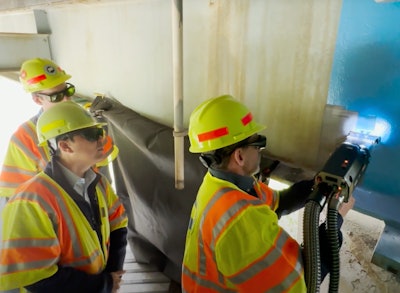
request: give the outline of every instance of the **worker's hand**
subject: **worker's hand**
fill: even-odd
[[[309,197],[313,190],[314,184],[314,179],[310,179],[306,180],[302,180],[297,182],[293,184],[288,188],[284,189],[279,192],[279,205],[275,211],[279,218],[284,215],[286,215],[298,210],[304,207]]]
[[[125,272],[124,270],[120,270],[122,271],[111,272],[111,275],[113,280],[113,284],[112,293],[114,293],[118,292],[118,289],[120,289],[120,285],[122,282],[122,277]]]
[[[354,197],[352,196],[350,196],[347,203],[345,202],[343,202],[339,208],[338,212],[340,213],[343,218],[344,218],[349,211],[354,207],[355,201]]]

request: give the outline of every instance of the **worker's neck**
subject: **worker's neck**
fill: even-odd
[[[84,164],[81,163],[83,162],[76,162],[75,160],[71,160],[67,158],[63,157],[61,157],[60,159],[59,157],[59,162],[65,167],[67,168],[73,173],[77,176],[81,178],[84,178],[85,174],[90,168],[91,167],[90,165],[88,166]]]

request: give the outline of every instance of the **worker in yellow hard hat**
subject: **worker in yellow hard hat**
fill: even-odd
[[[103,159],[103,150],[105,139],[104,123],[99,122],[79,105],[71,101],[56,104],[47,110],[38,118],[37,125],[38,143],[43,146],[48,144],[52,154],[51,159],[45,169],[18,187],[3,209],[3,232],[0,253],[0,290],[22,288],[32,292],[116,292],[120,287],[127,242],[127,218],[124,207],[105,176],[91,167]]]
[[[19,78],[22,85],[26,92],[30,93],[34,102],[40,106],[39,113],[20,125],[16,131],[12,134],[0,173],[0,213],[7,199],[12,196],[19,185],[28,180],[43,170],[50,158],[50,153],[47,145],[42,146],[38,146],[38,141],[36,133],[36,124],[38,119],[43,112],[60,103],[70,100],[75,92],[75,86],[68,82],[72,76],[66,73],[62,68],[51,60],[40,58],[35,58],[24,61],[20,69]],[[104,148],[103,159],[97,163],[98,169],[108,175],[108,168],[107,164],[115,158],[118,154],[118,148],[114,145],[110,136],[107,136],[107,142],[108,148]],[[0,227],[0,237],[2,232]]]
[[[75,92],[75,86],[67,81],[72,77],[65,72],[62,68],[51,60],[39,58],[34,58],[24,62],[21,67],[19,77],[21,83],[26,92],[31,93],[32,99],[40,108],[39,113],[22,124],[11,137],[1,171],[0,176],[0,197],[10,197],[18,186],[32,177],[41,171],[49,160],[50,154],[47,146],[41,147],[37,145],[36,128],[36,123],[40,114],[61,102],[67,101],[71,99]],[[108,135],[108,148],[104,150],[104,157],[98,166],[104,166],[111,160],[118,154],[118,148],[112,143],[112,139]],[[113,158],[110,159],[110,154]]]
[[[300,245],[279,225],[278,220],[280,216],[303,206],[314,185],[314,179],[300,181],[283,191],[275,191],[256,179],[254,175],[259,171],[261,152],[266,146],[266,136],[260,134],[266,127],[256,122],[250,110],[244,105],[230,95],[225,95],[209,99],[202,103],[191,113],[189,125],[190,152],[199,153],[201,160],[208,170],[199,189],[191,214],[186,239],[182,271],[182,292],[306,292],[302,257]]]

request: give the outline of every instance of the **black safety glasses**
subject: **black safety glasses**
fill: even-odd
[[[254,135],[250,137],[241,143],[238,144],[240,145],[235,148],[239,148],[248,147],[250,146],[254,147],[261,151],[262,150],[267,146],[267,137],[263,136],[265,135],[261,135],[257,134],[259,135]]]
[[[97,141],[101,138],[104,138],[105,136],[105,131],[103,128],[97,127],[94,127],[90,128],[86,128],[79,130],[78,130],[73,134],[79,135],[86,139],[88,141],[93,142]]]
[[[75,92],[75,86],[69,83],[66,83],[67,87],[61,91],[49,95],[47,94],[41,93],[37,93],[35,94],[39,96],[45,98],[52,103],[56,103],[61,101],[65,98],[63,97],[71,97]]]
[[[236,149],[251,146],[256,147],[259,151],[263,150],[266,146],[267,140],[266,136],[256,134],[244,140],[233,145],[229,146],[225,148],[224,153],[225,155],[229,155],[233,153]]]
[[[254,141],[249,141],[243,145],[243,147],[247,146],[251,146],[259,148],[260,150],[265,148],[266,146],[267,139],[266,136],[260,135],[258,135],[256,140]]]
[[[62,137],[62,140],[69,139],[73,137],[78,135],[90,142],[95,142],[99,140],[101,138],[105,138],[106,134],[104,129],[100,127],[89,127],[91,128],[86,128],[80,129],[70,132],[66,134]]]

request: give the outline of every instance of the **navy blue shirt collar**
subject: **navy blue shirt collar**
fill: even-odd
[[[250,194],[254,196],[257,196],[254,189],[254,178],[251,176],[244,176],[229,172],[210,168],[208,169],[211,175],[222,180],[224,180],[232,183],[245,192]]]

